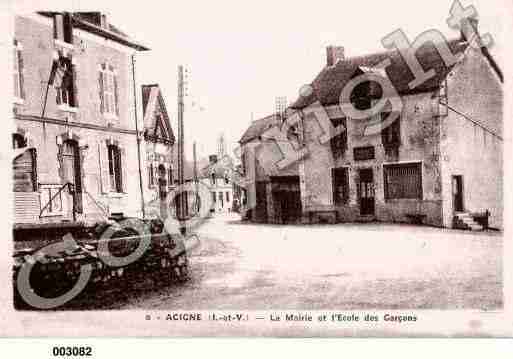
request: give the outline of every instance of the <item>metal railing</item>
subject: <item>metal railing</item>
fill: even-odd
[[[76,221],[75,194],[74,187],[73,183],[69,182],[68,182],[64,184],[63,184],[59,189],[48,201],[42,208],[40,211],[39,219],[40,218],[44,217],[43,216],[44,211],[47,210],[50,205],[55,199],[59,195],[60,195],[66,188],[68,192],[73,198],[73,209],[72,207],[73,215],[73,220]]]

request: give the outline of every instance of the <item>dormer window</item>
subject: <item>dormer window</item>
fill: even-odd
[[[75,80],[76,82],[76,72],[73,64],[71,58],[60,56],[55,66],[55,73],[52,77],[52,82],[56,88],[56,101],[58,105],[63,105],[66,107],[73,108],[78,107],[77,94]]]
[[[49,80],[49,85],[52,85],[56,90],[56,102],[61,110],[74,112],[78,106],[76,79],[77,78],[76,71],[76,67],[70,55],[66,56],[60,51],[55,51],[52,67]]]
[[[66,12],[64,13],[54,14],[54,39],[68,44],[73,44],[72,18],[72,14]]]

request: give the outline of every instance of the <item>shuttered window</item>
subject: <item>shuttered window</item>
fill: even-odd
[[[19,44],[17,40],[14,40],[13,55],[13,63],[14,67],[13,69],[14,91],[14,95],[16,98],[23,99],[24,97],[24,86],[23,69],[24,65],[23,64],[22,50],[21,44]]]
[[[154,166],[150,165],[148,167],[148,180],[149,186],[150,188],[154,186],[155,184],[155,179],[153,167]]]
[[[385,199],[422,199],[423,196],[422,191],[422,176],[421,163],[414,163],[410,164],[404,164],[384,165],[384,177]]]
[[[35,149],[29,149],[21,155],[16,158],[13,162],[13,182],[14,192],[32,192],[37,191],[37,174],[36,153]]]
[[[99,76],[100,97],[101,109],[102,113],[110,115],[115,116],[119,115],[118,90],[117,77],[113,67],[102,63],[101,70]]]

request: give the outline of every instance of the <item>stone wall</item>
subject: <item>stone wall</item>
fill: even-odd
[[[468,48],[462,61],[447,78],[447,92],[448,104],[453,110],[449,109],[442,122],[442,148],[443,208],[444,225],[449,227],[452,223],[453,212],[452,189],[452,175],[463,175],[464,210],[470,212],[483,212],[488,209],[491,213],[490,226],[499,228],[503,227],[503,148],[502,131],[503,125],[503,94],[502,85],[497,75],[480,51]]]

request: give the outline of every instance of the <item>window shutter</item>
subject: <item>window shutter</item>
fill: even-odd
[[[127,182],[128,182],[127,163],[128,163],[127,158],[126,148],[124,147],[120,147],[120,158],[121,178],[121,186],[122,190],[124,193],[128,193],[128,189]]]
[[[99,88],[100,106],[100,112],[102,115],[105,111],[104,102],[104,91],[103,76],[103,72],[101,71],[99,71]]]
[[[77,74],[76,65],[72,64],[71,71],[72,69],[73,88],[73,105],[74,107],[78,107],[79,106],[78,101],[78,88],[77,84],[78,80]]]
[[[59,86],[60,87],[56,87],[56,104],[59,105],[62,103],[61,98],[61,87]],[[62,87],[62,84],[61,85]]]
[[[108,148],[103,141],[98,144],[98,152],[100,176],[100,182],[101,192],[105,194],[106,193],[110,192],[110,182],[108,166]]]
[[[120,116],[119,115],[119,99],[118,88],[117,75],[113,75],[114,89],[115,103],[115,107],[116,115]]]
[[[22,53],[22,51],[18,49],[17,51],[18,57],[18,68],[20,80],[19,79],[20,89],[20,96],[23,100],[25,98],[24,87],[24,63]]]
[[[154,179],[153,166],[151,163],[148,167],[148,182],[149,188],[153,188],[154,186]]]

